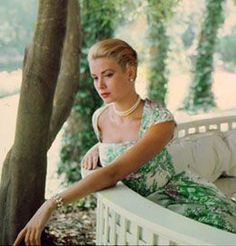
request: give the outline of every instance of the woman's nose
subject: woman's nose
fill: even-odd
[[[104,88],[105,86],[105,84],[103,78],[99,78],[101,79],[98,79],[98,85],[97,83],[98,88]]]

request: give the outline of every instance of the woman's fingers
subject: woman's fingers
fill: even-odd
[[[35,235],[36,242],[35,240],[36,244],[37,245],[41,245],[41,239],[40,241],[41,237],[41,233],[37,231]]]
[[[34,230],[31,230],[29,237],[29,245],[40,245],[36,243],[36,235],[37,229],[32,229]]]
[[[93,155],[92,168],[93,169],[95,169],[97,165],[98,160],[98,156],[96,154],[94,157]]]
[[[41,237],[41,232],[36,229],[34,229],[24,228],[18,235],[16,239],[13,244],[13,246],[18,246],[24,238],[24,240],[26,245],[41,245],[40,239]]]
[[[82,162],[82,167],[86,169],[87,169],[88,163],[88,158],[84,158]]]
[[[16,239],[13,244],[13,246],[18,246],[25,236],[26,232],[26,228],[25,228],[23,229],[22,229],[20,233],[18,235]]]
[[[82,167],[86,169],[95,169],[97,165],[98,159],[98,151],[97,147],[95,148],[90,149],[84,157],[82,161]]]
[[[93,161],[92,156],[91,154],[88,158],[88,169],[91,169],[92,167],[92,159]]]
[[[30,238],[32,233],[30,229],[28,228],[25,235],[25,239],[24,240],[26,245],[31,245],[30,240]]]
[[[89,160],[89,156],[85,156],[82,161],[82,166],[86,169],[88,169]]]
[[[97,165],[97,159],[98,159],[97,155],[93,154],[95,155],[91,155],[89,158],[88,165],[88,169],[95,169]]]
[[[26,245],[40,245],[40,240],[41,234],[45,225],[50,217],[51,214],[53,210],[51,207],[51,203],[47,201],[48,202],[43,203],[41,206],[27,224],[17,237],[14,243],[14,246],[18,246],[24,238],[24,240]]]
[[[25,244],[28,245],[34,245],[32,246],[40,245],[40,238],[41,234],[39,230],[36,228],[31,228],[29,229],[28,229],[26,234],[25,237]]]
[[[86,169],[94,169],[96,167],[97,163],[97,156],[93,155],[95,156],[89,155],[91,156],[86,157],[83,161],[82,167]]]

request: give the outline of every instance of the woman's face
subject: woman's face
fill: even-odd
[[[130,78],[134,78],[133,69],[128,67],[125,71],[113,58],[98,58],[90,61],[89,63],[91,75],[94,81],[95,88],[100,96],[104,101],[106,103],[116,102],[117,101],[122,100],[122,98],[128,97],[135,89],[134,82],[130,82]]]

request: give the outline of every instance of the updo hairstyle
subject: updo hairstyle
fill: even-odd
[[[124,71],[126,70],[127,66],[127,65],[132,66],[135,68],[135,77],[136,77],[138,61],[136,52],[129,44],[122,40],[118,39],[105,39],[94,44],[90,49],[88,55],[88,61],[90,61],[99,58],[111,58],[115,60],[121,67]]]

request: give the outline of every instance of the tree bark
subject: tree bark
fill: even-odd
[[[75,96],[79,88],[80,70],[80,54],[81,42],[80,11],[80,6],[78,0],[70,0],[68,7],[68,13],[66,33],[65,41],[63,49],[63,54],[61,67],[56,89],[54,99],[53,107],[53,111],[50,124],[48,142],[48,147],[49,149],[56,136],[58,132],[69,115],[74,102]]]
[[[29,49],[23,72],[22,86],[21,91],[17,119],[16,132],[13,146],[9,152],[4,163],[1,182],[0,195],[0,236],[0,245],[11,245],[20,229],[22,229],[44,200],[46,172],[46,159],[50,118],[52,113],[53,101],[57,79],[60,68],[61,54],[65,35],[67,8],[68,1],[60,0],[41,0],[39,4],[39,8],[37,24],[34,37],[33,44]]]

